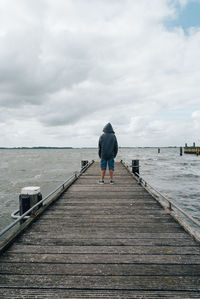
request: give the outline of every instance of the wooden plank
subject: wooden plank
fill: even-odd
[[[75,198],[84,199],[84,198],[91,199],[91,198],[102,199],[102,198],[109,199],[115,198],[116,199],[132,199],[136,197],[138,198],[142,196],[142,192],[141,194],[137,194],[137,192],[133,193],[135,192],[116,192],[116,193],[112,191],[112,192],[101,191],[101,192],[95,194],[95,192],[89,193],[84,192],[80,193],[70,192],[70,190],[68,194],[67,192],[64,198],[66,199],[70,198],[71,199]]]
[[[95,185],[90,185],[92,186],[86,185],[74,185],[70,188],[70,192],[76,193],[83,192],[89,193],[91,192],[96,193],[97,191],[106,192],[121,192],[122,194],[125,192],[132,192],[134,193],[139,192],[143,192],[143,191],[142,187],[138,185],[136,186],[118,186],[117,184],[111,185],[113,186],[112,188],[110,184],[106,184],[102,185],[97,184]]]
[[[135,222],[139,224],[151,222],[170,223],[176,223],[172,217],[170,218],[168,214],[164,214],[160,215],[159,214],[155,215],[151,214],[148,214],[148,219],[146,216],[144,219],[143,214],[137,214],[137,215],[133,217],[132,215],[103,215],[88,215],[87,218],[83,216],[81,217],[77,217],[69,214],[64,217],[59,217],[59,215],[54,215],[53,213],[49,213],[49,214],[45,213],[41,219],[40,217],[40,221],[43,222],[43,221],[51,223],[53,221],[65,221],[65,223],[69,221],[73,221],[74,223],[77,221],[87,221],[95,221],[103,223],[106,222],[117,223],[124,220],[124,223],[133,223]]]
[[[149,223],[139,224],[136,222],[131,223],[127,222],[123,223],[122,220],[120,223],[116,223],[106,222],[102,223],[97,221],[89,221],[87,222],[84,218],[81,222],[80,218],[79,221],[68,221],[68,226],[67,224],[68,229],[72,230],[75,229],[83,229],[90,230],[91,227],[97,229],[98,231],[102,229],[118,229],[116,228],[121,229],[124,231],[133,231],[138,228],[144,228],[148,229],[150,228],[156,231],[161,230],[160,223],[154,223],[156,222]],[[53,221],[48,225],[51,230],[55,231],[55,227],[61,231],[64,230],[65,222],[59,219],[57,221]],[[34,225],[33,228],[37,231],[46,231],[47,229],[47,223],[48,222],[44,221],[39,223],[41,224],[39,225]],[[166,228],[165,232],[167,232],[167,230],[171,231],[171,229],[175,228],[179,230],[180,230],[180,226],[177,225],[179,224],[170,223],[166,223]]]
[[[72,210],[76,211],[80,209],[93,210],[106,210],[104,209],[111,210],[115,210],[129,209],[133,212],[134,211],[142,208],[144,210],[156,210],[156,209],[160,210],[160,208],[158,204],[156,203],[146,203],[142,205],[141,204],[137,204],[133,202],[134,203],[126,204],[116,204],[106,203],[104,204],[100,203],[96,203],[92,205],[90,204],[85,203],[79,204],[63,204],[55,205],[53,210],[61,211]]]
[[[40,232],[40,234],[31,231],[27,233],[27,237],[36,239],[38,238],[42,239],[57,238],[61,239],[61,238],[70,240],[71,239],[85,238],[90,239],[88,238],[95,239],[104,239],[106,238],[111,239],[115,238],[122,239],[146,239],[144,238],[151,239],[158,239],[156,240],[164,239],[168,239],[173,238],[180,239],[183,243],[187,237],[185,233],[176,233],[178,232],[172,233],[167,233],[163,232],[159,233],[134,232],[136,233],[128,232],[119,232],[116,230],[108,231],[103,230],[100,232],[95,230],[86,232],[80,228],[79,232],[78,230],[70,233],[70,230],[64,234],[57,231],[46,232]],[[26,236],[26,234],[23,235]]]
[[[200,254],[200,246],[187,246],[183,247],[179,246],[125,246],[95,246],[91,245],[85,246],[46,246],[44,245],[40,246],[36,245],[32,245],[14,244],[11,249],[7,251],[11,253],[32,254],[30,253],[43,254],[49,253],[54,254],[70,254],[68,253],[77,254],[134,254],[159,254],[163,255],[170,254],[168,255],[175,254],[183,255],[187,254],[191,254],[193,255]]]
[[[196,291],[200,291],[200,281],[199,277],[193,276],[189,276],[185,277],[181,276],[174,277],[168,276],[143,276],[141,280],[141,276],[83,276],[79,276],[53,275],[9,275],[5,274],[0,276],[0,286],[4,288],[7,284],[12,287],[17,285],[24,288],[33,286],[39,288],[49,288],[91,289],[106,289],[110,290],[114,289],[125,290],[127,289],[132,290],[155,290],[155,288],[158,290],[172,290],[176,291],[181,290]]]
[[[101,199],[97,200],[93,198],[94,199],[89,199],[85,198],[87,199],[76,199],[73,201],[67,201],[69,200],[64,201],[62,200],[55,204],[54,206],[57,207],[61,206],[62,207],[71,206],[75,207],[82,206],[90,207],[92,206],[99,207],[104,206],[110,208],[108,207],[113,207],[114,204],[116,208],[117,207],[133,206],[133,205],[138,207],[149,206],[155,207],[156,206],[160,207],[160,205],[155,201],[151,201],[150,199],[142,200],[137,198],[137,199],[111,199]]]
[[[122,198],[108,199],[104,198],[96,199],[94,194],[94,197],[92,198],[77,198],[79,197],[72,199],[71,198],[64,200],[63,198],[56,203],[55,206],[64,205],[64,206],[70,204],[77,205],[82,204],[80,205],[86,204],[90,205],[99,204],[116,204],[122,206],[135,203],[134,204],[142,206],[146,204],[151,204],[149,203],[155,204],[159,204],[156,202],[151,200],[150,196],[146,197],[140,197],[126,199]]]
[[[51,229],[51,235],[58,234],[68,234],[66,233],[73,234],[80,234],[80,232],[87,235],[91,234],[91,235],[95,233],[99,235],[104,235],[105,233],[105,228],[106,230],[106,235],[109,236],[123,234],[123,233],[131,235],[136,233],[149,233],[148,237],[150,238],[152,233],[152,227],[147,227],[149,226],[143,227],[117,227],[117,233],[115,227],[110,227],[106,226],[102,227],[86,226],[88,227],[81,226],[81,228],[72,226],[70,227],[63,227],[63,225],[58,225],[57,223],[56,227],[51,225],[48,229],[47,226],[43,226],[35,225],[33,226],[35,234],[36,233],[41,234],[48,233],[49,235],[49,228]],[[183,229],[180,227],[167,227],[155,226],[153,227],[154,231],[153,235],[164,233],[164,234],[169,233],[182,233]]]
[[[148,214],[148,218],[147,216],[144,220],[144,214],[140,214],[135,217],[132,217],[132,215],[122,215],[124,216],[118,215],[93,215],[89,214],[86,218],[85,215],[82,217],[74,215],[69,214],[64,217],[60,217],[60,214],[55,215],[52,213],[53,214],[48,214],[41,218],[41,223],[45,222],[46,224],[48,223],[60,221],[61,223],[64,219],[67,221],[75,223],[87,221],[88,218],[88,222],[111,223],[116,224],[114,223],[119,223],[119,224],[124,221],[122,220],[125,219],[124,223],[126,224],[127,223],[131,224],[136,223],[139,225],[145,225],[145,223],[153,223],[157,224],[160,220],[160,223],[166,224],[164,223],[172,224],[177,223],[170,219],[168,223],[168,217],[165,217],[165,214],[161,219],[159,215],[155,216],[151,214]]]
[[[90,210],[87,210],[83,208],[80,207],[76,209],[70,209],[62,210],[60,211],[56,209],[52,209],[48,211],[46,211],[46,214],[51,215],[60,215],[60,217],[64,217],[65,215],[69,215],[73,216],[77,215],[82,217],[85,215],[119,215],[124,216],[124,218],[128,215],[134,217],[134,213],[141,215],[149,216],[150,215],[156,215],[156,216],[160,215],[160,211],[158,207],[158,209],[145,208],[141,210],[142,209],[133,209],[133,210],[126,208],[122,209],[118,208],[118,209],[113,208],[109,209],[104,208],[100,209],[90,208]],[[163,214],[165,214],[165,211],[163,211]]]
[[[154,255],[146,254],[101,254],[54,254],[50,253],[38,254],[37,253],[33,254],[20,254],[8,252],[2,256],[3,260],[11,263],[15,262],[32,263],[92,263],[99,264],[99,263],[103,264],[114,263],[132,264],[136,263],[163,264],[200,264],[200,255],[196,254],[177,255],[175,254],[167,255],[169,254],[156,254]]]
[[[150,223],[157,225],[155,224],[165,223],[165,225],[169,225],[180,226],[177,222],[175,222],[173,218],[166,214],[167,215],[162,215],[162,217],[158,215],[157,217],[153,215],[148,215],[148,218],[145,218],[141,215],[135,215],[133,218],[131,214],[130,217],[125,218],[119,215],[105,215],[99,216],[89,215],[87,218],[83,217],[74,217],[70,215],[68,215],[64,217],[57,217],[50,215],[44,215],[41,219],[40,217],[40,222],[41,224],[54,223],[63,223],[72,224],[84,223],[84,222],[88,223],[107,224],[126,225],[138,224],[139,225],[152,224]]]
[[[159,276],[188,276],[186,275],[195,276],[200,276],[200,265],[172,264],[169,265],[165,264],[125,264],[79,264],[75,263],[71,264],[63,263],[40,263],[18,263],[0,263],[0,274],[7,274],[22,275],[20,274],[28,275],[32,274],[39,275],[56,275],[60,274],[65,275],[83,275],[85,276],[90,275],[108,276],[106,275],[121,276],[129,276],[127,275],[136,276]]]
[[[47,245],[54,246],[58,245],[69,246],[109,246],[121,246],[119,245],[128,246],[146,246],[150,245],[155,246],[198,246],[194,240],[190,238],[178,238],[174,237],[168,238],[128,238],[103,238],[96,236],[89,236],[88,238],[80,235],[71,237],[69,236],[50,236],[48,237],[44,235],[43,237],[37,235],[33,236],[34,235],[22,235],[16,242],[17,244],[36,245],[43,245],[41,246]]]
[[[115,178],[115,186],[120,187],[124,187],[124,188],[137,185],[139,183],[133,183],[133,179],[129,177],[118,177],[118,179]],[[81,179],[77,182],[76,186],[87,186],[91,187],[95,185],[95,186],[102,187],[102,185],[99,186],[98,183],[99,177],[98,177],[91,179],[88,177],[83,178],[85,179]],[[105,182],[103,187],[108,187],[110,186],[109,181],[105,181]]]
[[[114,298],[114,299],[118,298],[122,299],[145,298],[157,299],[157,298],[161,299],[166,298],[170,299],[174,298],[179,299],[186,299],[199,298],[199,292],[193,291],[172,291],[174,290],[166,291],[155,291],[147,290],[149,291],[141,290],[137,291],[127,290],[82,290],[58,289],[52,289],[50,288],[46,289],[28,288],[24,289],[15,287],[13,289],[9,289],[4,288],[0,289],[0,294],[4,294],[2,298],[10,298],[8,299],[24,298],[28,299],[39,298],[58,299],[63,298],[93,298],[91,299],[98,298]]]
[[[157,228],[158,226],[160,229],[160,225],[159,220],[155,220],[153,219],[149,222],[147,221],[140,224],[135,219],[129,222],[128,221],[124,222],[123,223],[123,219],[119,219],[119,223],[116,222],[116,221],[105,219],[104,222],[101,221],[97,219],[89,219],[88,222],[86,218],[81,219],[77,217],[72,218],[68,219],[68,228],[71,227],[90,227],[92,226],[98,228],[106,227],[111,228],[115,228],[119,227],[124,228],[145,227]],[[55,226],[56,225],[61,226],[62,224],[62,227],[67,223],[62,220],[64,219],[57,218],[55,219],[51,218],[53,222],[49,224],[50,217],[41,221],[40,222],[40,227],[43,227],[49,225],[49,226],[54,228]],[[167,220],[160,223],[165,224],[167,228],[172,227],[179,227],[177,223],[169,222],[168,224]]]

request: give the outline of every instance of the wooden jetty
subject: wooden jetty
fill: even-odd
[[[193,154],[200,155],[200,146],[196,146],[194,142],[193,145],[194,146],[187,146],[187,144],[185,144],[184,151],[185,154]]]
[[[0,257],[0,298],[48,298],[52,299],[63,298],[200,298],[200,246],[144,188],[135,180],[122,163],[116,163],[115,179],[116,185],[110,185],[107,178],[105,185],[98,185],[99,173],[99,163],[93,163],[63,195],[32,221],[31,225],[16,238],[14,242]]]

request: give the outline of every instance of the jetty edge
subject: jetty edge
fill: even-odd
[[[163,208],[144,187],[140,176],[133,176],[122,163],[118,162],[116,166],[115,175],[116,185],[110,185],[106,179],[104,185],[98,185],[97,181],[99,177],[99,163],[94,163],[88,167],[68,189],[42,213],[22,232],[0,257],[0,298],[106,298],[199,298],[200,290],[200,246],[190,234],[170,215],[168,210]]]
[[[174,201],[170,200],[160,192],[152,186],[139,175],[139,160],[133,160],[132,163],[132,173],[130,170],[128,166],[121,159],[121,163],[127,168],[127,170],[133,177],[148,193],[152,195],[152,196],[161,206],[164,209],[184,228],[186,232],[188,232],[200,245],[200,233],[195,230],[191,225],[192,224],[196,226],[196,228],[200,228],[200,221],[190,215],[178,206]],[[186,220],[185,221],[183,217],[181,216],[184,216]],[[133,166],[136,165],[138,166]],[[133,168],[136,167],[138,168]]]
[[[81,162],[81,168],[80,172],[76,172],[63,183],[43,199],[37,203],[37,204],[32,207],[22,215],[15,221],[13,222],[0,232],[0,256],[9,246],[13,245],[12,244],[18,236],[26,230],[32,223],[33,222],[37,220],[39,216],[45,212],[48,208],[50,206],[60,198],[62,194],[68,190],[68,189],[87,169],[89,167],[94,163],[94,159],[93,161],[89,162],[85,160]],[[20,226],[12,232],[10,234],[9,233],[12,229],[12,228],[16,227],[20,222]],[[31,214],[29,218],[27,220],[27,215],[31,213],[32,210],[35,214]],[[6,235],[7,232],[9,234],[5,239],[2,238],[2,236]],[[22,225],[21,220],[26,219],[26,220]],[[40,208],[35,212],[34,210],[38,207]],[[3,241],[1,243],[1,237],[2,239]]]

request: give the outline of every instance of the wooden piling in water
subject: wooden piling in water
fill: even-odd
[[[180,147],[180,156],[182,156],[182,147]]]
[[[62,298],[176,298],[199,298],[200,286],[200,246],[160,205],[133,177],[121,163],[116,163],[115,179],[116,185],[110,185],[107,176],[104,185],[98,185],[99,173],[99,163],[95,163],[84,172],[66,192],[45,211],[16,239],[14,244],[0,257],[0,298],[29,298],[44,297],[49,299]]]

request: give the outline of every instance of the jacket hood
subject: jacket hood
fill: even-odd
[[[106,133],[115,133],[113,129],[111,124],[109,122],[108,125],[107,123],[103,129],[103,132]]]

